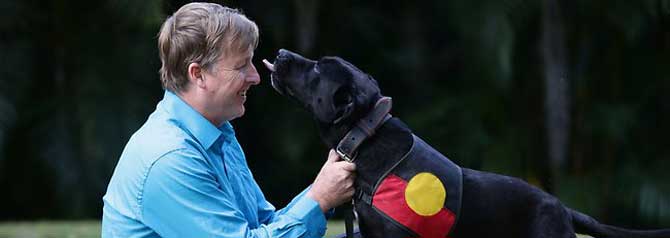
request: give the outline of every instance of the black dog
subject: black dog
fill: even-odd
[[[351,64],[337,57],[325,57],[316,62],[286,50],[280,50],[273,64],[265,61],[267,67],[271,70],[272,86],[280,93],[296,100],[315,117],[321,137],[329,148],[336,148],[344,159],[353,160],[357,166],[355,205],[359,220],[360,231],[363,237],[465,237],[482,238],[491,237],[574,238],[576,232],[597,237],[659,237],[670,238],[670,229],[650,231],[634,231],[602,224],[590,217],[566,207],[556,198],[516,178],[457,167],[438,152],[413,135],[410,129],[398,119],[387,115],[391,100],[382,96],[376,80]]]

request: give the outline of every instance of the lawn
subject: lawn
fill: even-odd
[[[38,222],[6,222],[0,223],[0,238],[83,238],[100,237],[100,221],[40,221]]]
[[[0,238],[87,238],[100,237],[100,221],[41,221],[39,222],[4,222],[0,223]],[[340,234],[344,232],[344,223],[341,221],[330,221],[328,224],[328,229],[325,237],[332,237],[337,234]],[[579,236],[579,238],[588,238],[588,236]]]

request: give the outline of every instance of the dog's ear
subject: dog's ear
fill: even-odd
[[[326,81],[319,85],[319,88],[326,88],[331,87],[336,89],[330,93],[325,93],[314,98],[314,102],[307,105],[311,110],[316,118],[323,123],[332,124],[336,124],[351,116],[354,111],[356,103],[356,100],[353,89],[350,85],[343,85],[330,81]],[[323,92],[327,92],[325,89]]]
[[[350,116],[353,111],[354,107],[354,99],[351,88],[347,86],[341,86],[335,93],[333,97],[333,101],[334,107],[336,111],[336,115],[333,124],[336,124],[340,122],[344,119]]]

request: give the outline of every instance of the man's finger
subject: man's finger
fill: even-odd
[[[338,161],[342,159],[340,157],[335,150],[330,149],[327,162],[333,163]]]
[[[355,191],[354,189],[349,189],[351,190],[347,190],[345,194],[346,197],[350,199],[354,195]]]
[[[342,165],[341,165],[344,170],[352,172],[356,170],[356,165],[353,163],[342,161]]]

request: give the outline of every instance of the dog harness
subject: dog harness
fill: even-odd
[[[461,168],[416,136],[412,134],[413,142],[410,150],[394,165],[378,178],[372,191],[364,191],[359,188],[354,196],[354,203],[369,206],[383,215],[384,219],[401,227],[407,232],[406,237],[446,237],[451,232],[459,217],[462,197],[462,172]],[[336,150],[345,161],[353,162],[356,157],[356,149],[366,139],[372,136],[378,127],[390,118],[391,98],[383,97],[376,104],[372,111],[358,122],[344,137],[337,146]],[[346,218],[346,225],[347,237],[353,237],[353,231],[351,218]]]
[[[413,234],[407,234],[413,237],[446,237],[452,230],[458,219],[462,200],[462,169],[435,150],[418,137],[413,134],[413,145],[408,153],[393,167],[378,179],[371,196],[360,190],[358,195],[359,201],[368,204],[394,222],[410,230]]]

